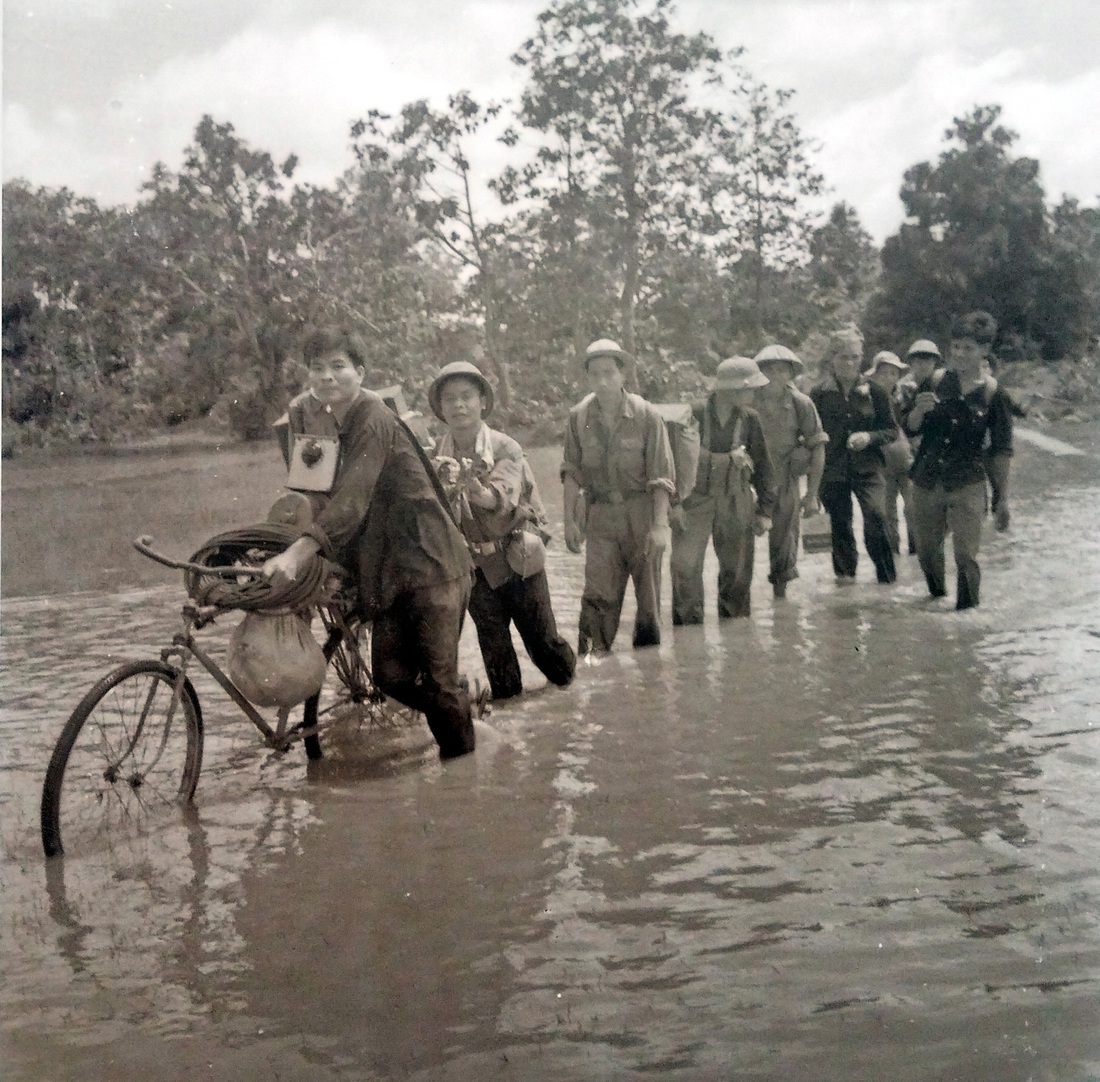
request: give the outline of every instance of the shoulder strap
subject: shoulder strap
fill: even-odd
[[[424,467],[437,497],[453,524],[458,528],[459,524],[434,467],[417,437],[396,411],[392,411],[400,427],[407,436]]]

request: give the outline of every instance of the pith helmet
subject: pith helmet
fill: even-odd
[[[490,414],[494,404],[494,394],[491,384],[476,366],[466,361],[456,361],[448,364],[442,368],[434,379],[428,390],[428,399],[430,407],[437,418],[444,420],[440,406],[440,397],[443,386],[449,379],[460,377],[471,380],[477,384],[484,401],[483,417]]]
[[[795,373],[801,373],[804,369],[804,365],[800,358],[791,350],[784,346],[777,344],[773,344],[765,347],[753,358],[756,364],[760,366],[773,362],[787,362],[793,366]]]
[[[921,339],[913,342],[907,352],[907,357],[922,356],[929,356],[942,359],[941,353],[939,349],[933,341],[925,339]]]
[[[632,355],[623,350],[616,341],[608,339],[600,339],[593,342],[587,347],[585,355],[585,365],[586,371],[592,359],[603,356],[609,356],[614,358],[621,369],[626,362],[633,360]]]
[[[717,368],[714,386],[714,390],[739,390],[765,386],[769,382],[760,370],[755,361],[744,356],[735,356],[722,361]]]
[[[868,371],[868,375],[874,374],[880,368],[886,366],[891,366],[896,368],[901,372],[907,371],[910,366],[906,364],[893,352],[883,350],[876,354]]]

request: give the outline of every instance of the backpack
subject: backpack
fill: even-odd
[[[698,473],[700,456],[700,432],[691,405],[682,403],[651,404],[663,421],[669,438],[675,470],[676,490],[676,502],[682,503],[694,489]]]

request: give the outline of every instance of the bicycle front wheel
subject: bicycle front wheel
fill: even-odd
[[[199,702],[191,682],[185,678],[176,696],[177,670],[163,661],[129,662],[102,679],[84,697],[66,723],[56,745],[47,770],[41,803],[41,831],[46,856],[62,854],[64,846],[110,844],[150,830],[159,811],[192,799],[202,765],[203,727]]]

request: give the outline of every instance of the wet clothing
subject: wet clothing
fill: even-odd
[[[775,475],[777,497],[772,512],[772,526],[769,532],[769,582],[782,584],[798,577],[797,562],[800,534],[801,493],[800,478],[807,470],[812,450],[828,441],[812,399],[788,383],[779,395],[766,394],[763,390],[756,395],[753,407],[760,419]]]
[[[551,683],[564,688],[573,680],[577,658],[572,647],[558,632],[545,570],[524,579],[514,573],[501,585],[491,588],[480,568],[476,573],[468,608],[475,624],[493,699],[499,700],[518,695],[522,690],[521,672],[510,629],[514,625],[532,661]]]
[[[423,713],[444,758],[474,750],[474,733],[469,702],[458,675],[458,645],[470,584],[471,562],[464,538],[442,504],[422,458],[394,412],[377,395],[362,389],[340,422],[308,392],[293,399],[287,412],[291,435],[335,436],[339,442],[338,464],[330,494],[311,496],[315,519],[302,533],[314,539],[325,556],[344,567],[355,582],[361,617],[374,621],[372,648],[374,678],[381,691]]]
[[[513,622],[530,657],[551,683],[566,687],[574,676],[576,660],[573,649],[557,631],[545,569],[525,576],[508,561],[509,546],[524,532],[536,534],[543,545],[546,516],[530,466],[517,441],[483,423],[475,439],[474,454],[484,484],[495,492],[497,501],[495,509],[483,509],[461,496],[453,505],[461,528],[470,546],[476,569],[469,605],[494,700],[506,699],[522,692],[521,671],[510,631]],[[444,433],[435,452],[442,457],[457,458],[452,435]]]
[[[708,542],[712,540],[718,560],[718,613],[721,618],[749,616],[755,540],[752,528],[755,515],[769,516],[777,498],[772,464],[759,418],[754,410],[734,408],[724,424],[718,418],[714,394],[692,408],[700,430],[700,463],[695,487],[683,504],[683,526],[674,530],[671,557],[673,625],[702,623],[704,615],[703,563]]]
[[[897,430],[888,396],[877,385],[856,383],[847,395],[833,376],[813,388],[811,395],[828,438],[820,499],[830,518],[833,568],[838,578],[855,578],[858,556],[853,529],[853,495],[859,503],[864,523],[864,542],[880,583],[890,583],[896,580],[896,570],[885,518],[885,465],[882,448],[894,440]],[[855,432],[866,432],[870,437],[869,447],[857,452],[847,448],[848,437]]]
[[[901,540],[898,507],[898,498],[902,500],[904,520],[906,524],[908,549],[910,553],[915,552],[915,536],[914,515],[908,464],[912,459],[903,457],[899,452],[898,458],[892,461],[888,459],[884,473],[884,492],[885,522],[888,536],[892,550],[896,555],[901,553]]]
[[[990,376],[963,395],[957,374],[949,369],[931,383],[939,400],[917,427],[921,440],[910,475],[913,483],[917,553],[931,595],[944,597],[946,590],[944,546],[948,532],[952,537],[957,579],[956,606],[960,610],[978,605],[980,598],[980,569],[978,561],[982,521],[988,509],[986,477],[988,458],[1006,459],[1012,455],[1013,425],[1011,400]]]
[[[659,644],[660,553],[645,556],[646,539],[653,524],[653,488],[663,488],[672,496],[675,492],[675,473],[669,440],[662,418],[642,397],[623,391],[616,416],[606,418],[593,392],[571,410],[566,424],[562,477],[574,479],[584,494],[587,509],[585,579],[579,623],[579,653],[610,649],[617,633],[628,579],[633,581],[637,603],[633,643],[635,647]]]
[[[982,524],[988,505],[985,480],[948,491],[941,484],[930,488],[914,484],[911,491],[913,501],[917,554],[931,597],[945,597],[947,592],[945,545],[947,534],[951,534],[956,570],[956,606],[961,610],[979,604],[981,575],[978,560]]]
[[[902,384],[898,384],[890,400],[896,426],[895,439],[883,447],[884,465],[884,489],[885,523],[892,550],[896,555],[901,553],[901,540],[898,507],[898,498],[902,499],[907,532],[909,551],[915,552],[912,500],[908,473],[914,459],[909,439],[901,424],[901,395],[906,395],[906,391],[898,392]]]

